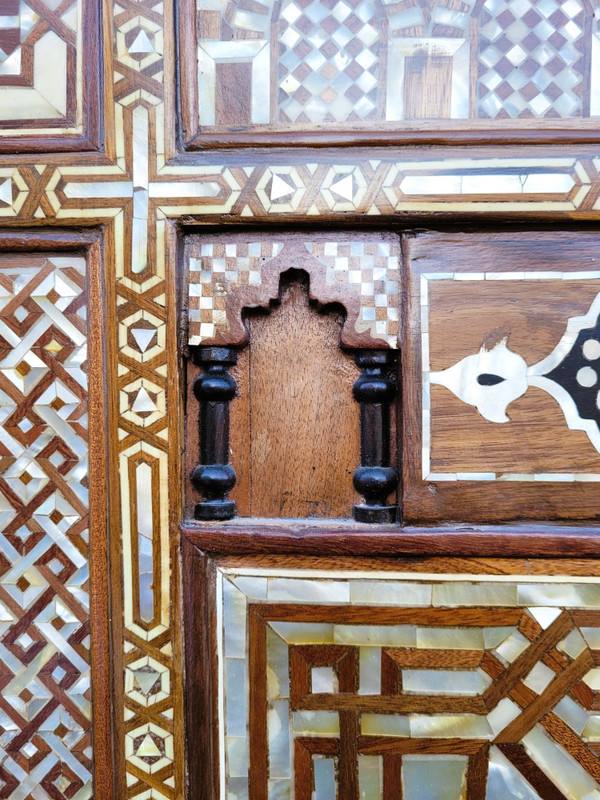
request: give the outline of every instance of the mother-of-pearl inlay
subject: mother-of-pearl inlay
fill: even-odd
[[[569,429],[585,431],[593,446],[600,454],[600,392],[597,387],[599,378],[598,369],[589,363],[600,359],[600,292],[586,314],[568,318],[564,335],[552,352],[538,363],[529,367],[521,356],[508,348],[506,338],[489,350],[483,345],[478,353],[468,356],[445,370],[424,374],[424,397],[428,389],[428,384],[441,385],[453,392],[460,400],[475,407],[484,418],[492,422],[505,423],[510,421],[507,409],[511,402],[522,396],[530,385],[544,390],[559,403]],[[424,413],[423,471],[425,475],[429,458],[429,444],[428,416]],[[440,275],[423,276],[426,285],[427,279],[440,279]],[[600,480],[600,476],[586,476],[587,479]]]

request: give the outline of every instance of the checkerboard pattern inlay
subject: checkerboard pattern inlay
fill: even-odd
[[[582,116],[582,99],[585,49],[583,4],[578,0],[543,0],[487,0],[481,13],[478,65],[478,116],[485,118],[565,118]]]

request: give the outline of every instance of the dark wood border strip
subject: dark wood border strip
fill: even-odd
[[[377,606],[375,613],[373,606],[348,605],[331,605],[288,603],[253,603],[251,607],[253,612],[258,613],[264,620],[294,622],[320,622],[348,625],[374,625],[379,626],[404,624],[408,625],[442,627],[500,627],[517,625],[523,612],[520,607],[465,607],[461,608],[419,607],[395,607]]]
[[[184,520],[181,526],[182,535],[203,551],[225,554],[262,554],[367,555],[371,556],[411,554],[428,555],[446,555],[522,557],[569,557],[600,556],[600,528],[537,524],[533,523],[498,526],[461,525],[442,527],[365,526],[358,523],[341,523],[336,520],[318,525],[293,519],[277,521],[241,518],[231,523],[213,524]]]
[[[446,146],[526,145],[595,144],[600,141],[600,136],[594,119],[589,119],[590,127],[542,129],[533,130],[509,128],[498,129],[488,128],[480,130],[443,128],[426,130],[406,129],[402,131],[392,128],[388,130],[349,130],[335,129],[320,131],[253,131],[199,132],[184,143],[187,150],[228,149],[263,147],[314,147],[318,148],[339,147],[421,146],[425,145]],[[578,119],[574,122],[581,126],[582,120]]]
[[[215,580],[210,561],[201,554],[188,542],[184,542],[182,550],[184,603],[187,646],[185,648],[185,675],[188,689],[185,694],[186,732],[186,758],[188,766],[188,786],[195,796],[202,798],[212,798],[218,796],[219,748],[219,730],[217,704],[217,664],[215,640],[216,630],[214,607]]]
[[[250,756],[249,779],[249,794],[252,800],[268,800],[268,741],[267,718],[267,664],[266,641],[266,623],[256,606],[248,605],[248,618],[249,702],[249,748]]]

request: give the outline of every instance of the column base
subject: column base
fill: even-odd
[[[210,500],[201,502],[196,504],[194,515],[195,519],[203,521],[220,520],[227,520],[235,517],[237,511],[235,502],[226,498],[225,500]]]
[[[392,523],[396,522],[397,514],[397,506],[380,506],[355,505],[353,508],[353,516],[355,521],[363,523],[378,524]]]

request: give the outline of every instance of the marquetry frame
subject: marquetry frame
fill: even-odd
[[[110,741],[98,715],[97,763],[105,766],[94,793],[98,800],[134,799],[150,791],[172,800],[183,800],[187,793],[183,696],[180,578],[180,545],[186,571],[192,561],[189,548],[237,554],[244,560],[255,553],[268,563],[269,553],[371,557],[376,554],[498,555],[599,556],[597,528],[542,525],[438,528],[365,527],[346,523],[281,525],[185,523],[180,541],[183,475],[176,442],[181,442],[183,393],[177,339],[177,263],[183,236],[192,229],[232,230],[246,224],[327,227],[418,225],[442,224],[587,223],[600,220],[600,163],[597,130],[512,134],[385,133],[341,139],[312,137],[286,153],[266,148],[228,150],[228,142],[202,153],[186,152],[177,116],[175,1],[126,4],[102,0],[103,59],[99,150],[93,140],[70,141],[5,138],[11,152],[0,155],[0,191],[9,180],[11,203],[0,202],[0,224],[7,249],[40,248],[43,236],[59,248],[54,229],[73,238],[98,229],[106,310],[107,439],[122,452],[151,448],[160,462],[166,491],[158,500],[161,564],[167,563],[162,623],[146,632],[135,626],[120,591],[133,581],[130,562],[122,560],[122,537],[128,538],[128,468],[109,450],[108,473],[114,480],[107,513],[97,494],[95,517],[103,525],[108,517],[112,537],[110,566],[114,725]],[[142,707],[125,692],[123,673],[128,664],[145,657],[156,658],[170,673],[170,692],[157,711]],[[154,382],[167,397],[166,412],[149,425],[119,412],[118,392],[142,376]],[[125,63],[116,47],[116,39],[135,17],[152,32],[156,27],[165,34],[162,42],[154,40],[160,58],[147,70]],[[158,773],[125,754],[128,734],[153,724],[173,740],[173,755]],[[132,315],[150,316],[166,336],[148,359],[136,359],[122,347]],[[188,614],[188,658],[209,639],[212,619],[185,576],[186,608],[200,612]],[[293,209],[266,201],[262,187],[276,174],[292,175],[298,188]],[[190,774],[212,761],[202,747],[208,726],[200,725],[188,742]],[[342,210],[329,189],[341,172],[355,177],[358,188]],[[145,191],[147,216],[135,216],[133,176],[135,159],[148,164],[147,176],[136,174],[136,188]],[[135,113],[147,134],[136,142],[124,129]],[[106,583],[94,583],[95,614],[104,613]],[[191,719],[202,719],[204,697],[200,693],[187,704]],[[147,234],[139,249],[132,247],[131,231],[134,218]],[[92,439],[94,470],[99,471],[104,432]],[[96,714],[107,714],[107,703],[100,705]],[[453,558],[447,569],[461,568]],[[189,77],[180,76],[184,92]],[[412,146],[424,141],[432,147]]]
[[[216,644],[222,636],[222,594],[219,589],[219,571],[238,568],[259,574],[261,570],[290,571],[297,580],[305,569],[308,582],[319,570],[319,575],[358,572],[369,577],[380,571],[416,575],[470,579],[490,576],[539,581],[544,576],[566,582],[571,577],[594,578],[600,575],[600,562],[596,559],[528,557],[487,557],[430,555],[415,559],[398,553],[392,558],[366,555],[359,559],[332,551],[318,559],[310,555],[223,555],[205,552],[193,540],[194,536],[185,536],[183,544],[184,605],[196,611],[186,619],[186,638],[194,642],[194,648],[186,648],[187,705],[189,784],[201,798],[219,797],[222,763],[223,696],[219,687],[223,655]],[[266,704],[265,655],[264,632],[267,619],[292,621],[313,619],[313,612],[343,624],[361,624],[360,609],[336,608],[335,601],[324,605],[303,605],[302,601],[267,603],[248,602],[246,625],[250,629],[246,643],[249,674],[249,713],[255,724],[249,728],[249,743],[256,759],[248,764],[251,798],[266,798],[267,719],[262,710]],[[312,748],[313,740],[296,736],[295,765],[305,772],[309,768],[307,754],[337,755],[343,737],[357,735],[350,722],[343,723],[340,714],[340,739],[318,736],[319,749]],[[485,792],[476,755],[487,759],[489,743],[484,740],[472,741],[460,738],[452,741],[453,747],[461,747],[459,753],[470,755],[467,777],[475,797]],[[418,744],[419,739],[367,737],[362,744],[372,753],[410,753]],[[291,653],[290,670],[308,690],[307,668],[301,657],[302,645],[296,645],[297,654]],[[301,698],[291,681],[291,705],[295,708],[319,706],[318,696]],[[390,621],[412,623],[411,612],[398,607],[385,610]],[[420,698],[413,695],[397,701],[407,713],[419,707]],[[465,609],[467,624],[475,624],[476,609]],[[451,752],[445,740],[433,739],[440,744],[435,753]],[[459,610],[448,608],[440,611],[454,621]],[[485,694],[495,697],[497,687],[492,683]],[[346,698],[338,706],[339,710],[351,707]],[[549,631],[541,636],[536,646],[554,633]],[[437,698],[452,705],[458,702],[453,698]],[[586,672],[594,661],[581,666]],[[311,652],[310,644],[305,649],[308,659]],[[368,696],[363,696],[364,706],[368,705]],[[469,698],[474,705],[481,698]],[[499,609],[487,608],[490,615]],[[429,609],[420,612],[427,618]],[[393,696],[395,690],[382,692]]]

